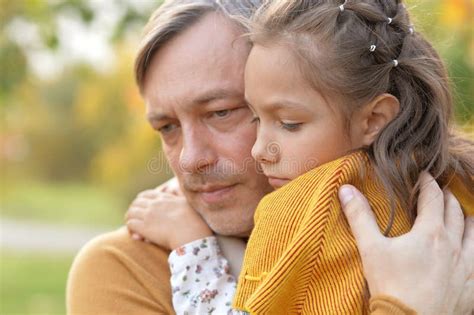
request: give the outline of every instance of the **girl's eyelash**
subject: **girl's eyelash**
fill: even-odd
[[[294,131],[298,129],[302,124],[303,123],[287,123],[281,122],[281,124],[282,128],[287,130],[290,131]]]

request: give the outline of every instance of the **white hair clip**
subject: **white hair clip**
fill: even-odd
[[[393,19],[389,17],[387,17],[387,21],[389,25],[392,23]]]
[[[369,49],[370,52],[374,52],[376,49],[376,45],[372,44]]]
[[[397,67],[399,63],[397,59],[395,59],[391,62],[393,62],[393,67]]]
[[[345,4],[346,6],[347,0],[345,0],[343,4],[339,6],[340,13],[341,12],[343,12],[345,8],[344,9]]]
[[[414,28],[415,27],[411,26],[409,28],[409,32],[412,36],[414,33]]]

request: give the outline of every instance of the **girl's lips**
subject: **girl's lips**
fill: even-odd
[[[276,189],[281,187],[286,184],[291,180],[286,178],[268,177],[268,181],[271,186]]]

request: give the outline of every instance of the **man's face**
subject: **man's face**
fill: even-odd
[[[271,190],[266,177],[258,171],[257,164],[251,156],[251,149],[255,141],[256,134],[255,125],[251,124],[252,115],[244,100],[244,69],[249,50],[249,46],[241,36],[241,32],[225,18],[216,13],[210,13],[190,28],[170,41],[154,55],[147,72],[143,93],[146,103],[147,115],[152,127],[160,132],[164,151],[185,195],[191,206],[199,212],[212,229],[219,234],[244,236],[249,234],[253,226],[253,213],[260,199]]]

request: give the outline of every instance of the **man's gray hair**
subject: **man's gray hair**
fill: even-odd
[[[254,12],[261,4],[262,0],[168,0],[155,11],[151,16],[144,30],[144,34],[135,60],[135,76],[136,82],[141,92],[143,92],[144,81],[147,69],[154,54],[170,40],[191,26],[208,13],[213,12],[220,12],[226,16],[245,31],[246,27],[244,21],[249,19]]]

